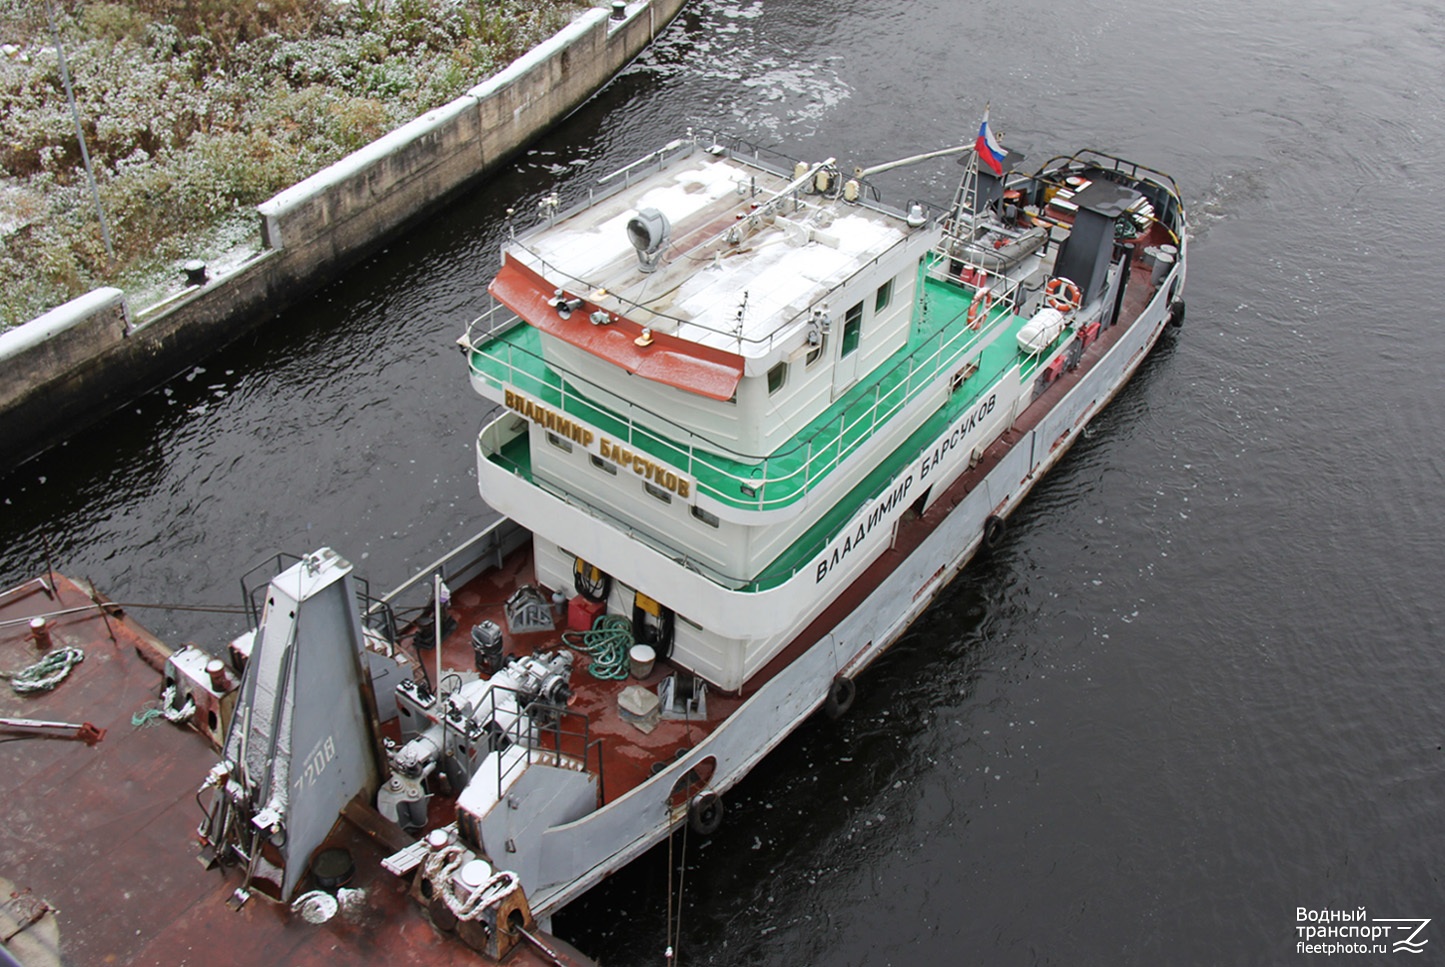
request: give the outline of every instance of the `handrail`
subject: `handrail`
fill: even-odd
[[[615,194],[630,182],[632,170],[656,160],[660,169],[692,155],[698,146],[698,135],[690,132],[687,138],[676,140],[604,176],[591,189],[586,198],[559,213],[551,211],[545,221],[547,226],[566,219]],[[800,179],[762,158],[765,149],[726,135],[714,134],[713,143],[726,139],[752,150],[751,158],[742,157],[737,148],[721,148],[727,156],[789,182],[781,189],[755,189],[766,193],[772,206],[791,198],[794,210],[820,207],[800,194],[802,184],[809,181],[818,168],[832,164],[834,159],[808,166],[809,174]],[[623,305],[680,326],[690,326],[738,343],[740,353],[743,344],[770,349],[782,333],[805,322],[812,312],[811,306],[781,321],[767,335],[744,337],[732,329],[719,329],[694,320],[675,317],[612,293]],[[528,253],[546,277],[570,281],[569,291],[589,292],[607,288],[593,281],[582,279],[549,262],[523,242],[543,226],[539,225],[511,239],[509,245]],[[855,205],[902,219],[905,213],[860,198]],[[694,245],[694,249],[714,243],[732,229],[730,225]],[[937,216],[944,211],[927,202],[910,200],[909,205],[918,204]],[[840,288],[865,272],[866,266],[854,272]],[[767,152],[785,161],[793,160],[779,152]],[[622,183],[608,186],[607,182],[615,182],[621,175]]]
[[[402,594],[424,580],[430,581],[434,574],[445,573],[446,566],[464,553],[468,552],[485,541],[489,541],[494,549],[500,546],[505,535],[496,533],[519,526],[505,517],[501,517],[488,526],[410,577],[375,601],[372,610],[384,606],[389,606]]]
[[[1149,180],[1170,192],[1180,206],[1181,214],[1184,206],[1182,194],[1175,179],[1165,172],[1094,148],[1083,148],[1070,155],[1057,155],[1044,162],[1031,177],[1040,178],[1051,167],[1075,161],[1094,164],[1100,167],[1099,161],[1108,162],[1113,169],[1125,174],[1124,166],[1128,167],[1128,175],[1138,180]],[[1157,177],[1145,179],[1138,174],[1142,171]],[[1158,181],[1161,177],[1165,182]]]
[[[524,705],[522,694],[515,689],[498,684],[487,690],[486,700],[491,706],[485,721],[509,724],[490,736],[490,748],[499,755],[497,775],[497,798],[502,799],[506,777],[532,764],[534,753],[550,753],[555,756],[559,765],[564,756],[577,762],[585,773],[595,749],[599,804],[605,794],[602,737],[593,738],[590,731],[590,718],[587,714],[537,700]],[[514,714],[511,709],[498,710],[498,695],[510,695],[512,705],[523,714]],[[525,754],[509,765],[503,753],[512,746],[525,750]],[[574,749],[564,749],[564,740],[569,740]],[[545,736],[551,736],[550,749],[544,741]]]
[[[661,164],[666,160],[667,153],[676,149],[689,142],[683,139],[674,139],[661,147],[631,162],[623,167],[597,179],[597,184],[602,185],[619,176],[630,179],[630,172],[634,169],[649,163],[655,159]],[[696,141],[692,139],[691,144],[695,146]]]
[[[709,142],[708,152],[718,148],[725,156],[742,159],[753,166],[783,178],[796,164],[796,160],[776,150],[766,149],[735,135],[704,130],[691,132],[688,137],[676,140],[644,157],[603,177],[585,188],[585,195],[576,201],[569,201],[566,207],[547,205],[547,214],[538,224],[522,229],[523,236],[538,230],[542,221],[552,224],[596,205],[625,190],[630,184],[630,175],[618,181],[617,176],[655,158],[660,171],[692,155],[704,138]],[[764,155],[787,163],[786,167],[764,159]],[[563,185],[556,194],[575,194]],[[732,147],[726,147],[722,142],[728,142]],[[686,146],[686,151],[676,150]]]
[[[646,313],[650,318],[667,320],[676,327],[690,327],[737,344],[737,353],[742,354],[744,345],[763,351],[769,350],[785,334],[806,324],[812,315],[815,306],[808,306],[781,320],[764,335],[745,336],[733,329],[720,329],[695,319],[686,319],[666,313],[612,291],[608,295],[624,307],[623,316]],[[594,281],[576,276],[550,261],[521,241],[514,239],[510,244],[515,248],[527,253],[534,261],[533,269],[546,278],[567,282],[560,287],[567,292],[594,292],[607,288]],[[768,205],[791,197],[796,210],[813,206],[799,195],[801,189],[791,186],[776,193]],[[852,273],[836,290],[841,290],[876,267],[880,258],[876,257]],[[711,244],[731,229],[723,229],[698,243],[690,251]]]
[[[256,564],[241,575],[239,580],[241,584],[243,603],[252,628],[259,628],[261,621],[263,610],[258,602],[258,593],[269,586],[271,579],[295,564],[303,560],[302,556],[286,551],[280,551]],[[260,583],[254,585],[250,583],[252,577],[263,570],[268,572]]]
[[[240,579],[244,609],[252,630],[259,630],[264,613],[260,600],[272,580],[287,569],[306,560],[302,556],[289,552],[281,551],[265,559],[242,574]],[[370,581],[353,571],[352,576],[355,583],[355,595],[365,627],[379,631],[391,645],[398,639],[398,623],[389,598],[377,599],[370,594]],[[263,580],[252,584],[253,577],[262,571],[267,572]]]
[[[560,394],[563,409],[575,398],[572,415],[579,416],[578,409],[588,409],[625,425],[628,445],[636,445],[639,437],[653,444],[653,455],[669,461],[695,476],[698,463],[707,466],[709,472],[737,484],[737,493],[728,493],[698,477],[698,489],[725,504],[762,510],[792,504],[869,440],[872,434],[855,432],[866,422],[871,429],[892,418],[929,386],[949,366],[996,326],[998,318],[1006,313],[1003,300],[990,311],[993,321],[975,330],[956,324],[964,313],[944,321],[929,339],[872,380],[873,400],[856,417],[849,417],[856,405],[839,409],[836,432],[832,420],[786,447],[765,456],[742,454],[707,440],[691,430],[635,404],[628,406],[675,430],[681,440],[667,438],[623,414],[614,413],[570,388],[572,382],[598,389],[590,380],[509,342],[506,359],[477,345],[470,332],[466,338],[471,374],[503,388],[503,380],[479,368],[476,357],[491,360],[505,370],[510,384],[536,395]],[[520,353],[565,376],[557,387],[515,365],[513,353]],[[720,465],[716,456],[733,463],[752,465],[746,477]],[[805,454],[799,465],[774,476],[769,473],[769,467],[797,462],[800,450]],[[522,322],[510,314],[499,331],[508,329]],[[496,314],[501,307],[495,307],[472,324]],[[782,486],[788,488],[782,497],[767,495],[770,488],[775,495]],[[881,387],[891,379],[898,380],[887,391]],[[816,450],[819,440],[830,442]]]
[[[806,568],[813,557],[830,543],[850,521],[851,517],[842,521],[836,529],[815,539],[807,545],[807,552],[799,555],[800,564],[793,565],[785,574],[769,574],[767,568],[757,577],[750,581],[744,581],[721,572],[684,554],[680,563],[722,586],[746,592],[766,590],[784,582]],[[624,534],[674,558],[679,554],[678,549],[637,528],[632,524],[585,500],[577,494],[551,485],[544,480],[529,477],[532,483],[561,500],[584,510],[591,515],[605,520]],[[888,478],[858,501],[858,507],[865,506],[897,482],[895,476]],[[523,474],[524,468],[508,458],[498,448],[491,457],[498,465],[516,474]],[[984,384],[992,387],[1015,363],[1011,361],[984,376]],[[931,442],[912,453],[899,467],[906,466],[929,449]]]

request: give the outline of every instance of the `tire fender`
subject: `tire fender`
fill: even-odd
[[[725,809],[721,797],[714,790],[703,790],[691,799],[688,806],[688,824],[692,832],[705,836],[709,836],[716,832],[721,826]]]
[[[856,697],[857,691],[856,683],[853,679],[840,675],[835,677],[830,685],[824,704],[824,708],[828,717],[835,720],[841,718],[851,707]]]

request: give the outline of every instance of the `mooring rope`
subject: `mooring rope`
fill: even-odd
[[[49,653],[39,661],[16,672],[0,672],[0,677],[9,679],[13,690],[19,694],[30,694],[52,689],[65,679],[73,667],[85,659],[84,651],[77,647],[67,646]]]
[[[634,643],[631,620],[619,615],[602,615],[595,621],[592,629],[585,632],[567,631],[562,635],[564,644],[593,658],[587,669],[597,679],[623,680],[629,675],[629,652]]]
[[[672,844],[675,834],[669,834],[668,907],[667,942],[665,953],[667,967],[678,967],[680,961],[681,928],[687,864],[689,821],[682,823],[682,842],[680,856],[680,871],[678,877],[676,892],[675,915],[674,919],[674,905]]]
[[[147,727],[163,716],[159,700],[151,700],[143,705],[141,710],[132,715],[131,723],[134,728]]]

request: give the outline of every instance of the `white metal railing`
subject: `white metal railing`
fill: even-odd
[[[599,424],[618,424],[624,443],[670,463],[696,479],[699,490],[730,506],[763,511],[792,504],[857,450],[919,394],[945,376],[949,367],[982,341],[1010,313],[1003,298],[977,330],[958,324],[958,316],[945,321],[934,335],[874,381],[871,399],[843,408],[836,417],[787,448],[764,457],[734,452],[648,409],[627,401],[628,413],[614,413],[572,387],[574,383],[598,391],[598,386],[579,374],[561,368],[503,336],[512,328],[525,323],[498,305],[476,320],[463,339],[472,375],[500,389],[515,388],[558,406],[570,415]],[[550,370],[564,377],[553,383],[540,374]],[[644,424],[667,427],[668,437]],[[1001,375],[1006,365],[988,377]]]

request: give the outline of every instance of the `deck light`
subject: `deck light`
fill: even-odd
[[[637,252],[640,272],[648,273],[655,271],[660,261],[662,249],[670,239],[671,226],[666,216],[656,208],[647,208],[640,211],[629,220],[626,226],[626,230],[629,240]]]

